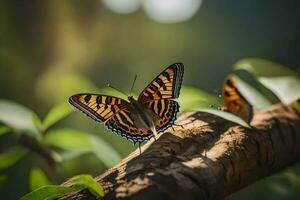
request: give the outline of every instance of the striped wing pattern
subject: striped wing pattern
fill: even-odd
[[[138,127],[141,125],[136,126],[134,122],[135,114],[132,109],[131,102],[128,102],[120,98],[110,96],[93,94],[77,94],[69,97],[69,102],[77,108],[98,122],[104,122],[107,127],[118,134],[131,140],[135,143],[138,142],[142,142],[150,139],[153,135],[153,131]],[[179,62],[168,67],[153,80],[143,91],[138,98],[138,102],[148,109],[152,111],[154,116],[153,117],[153,121],[155,121],[155,128],[157,132],[162,132],[172,125],[176,119],[176,115],[179,110],[179,104],[172,99],[178,98],[183,78],[184,65]]]
[[[248,123],[252,120],[253,114],[253,108],[251,104],[246,100],[238,90],[236,86],[235,79],[234,75],[231,75],[226,78],[223,88],[224,102],[224,109],[238,116],[244,120]]]
[[[121,113],[118,113],[109,119],[105,125],[110,129],[121,136],[131,140],[135,143],[140,141],[140,143],[146,140],[149,140],[152,136],[152,131],[143,129],[144,128],[138,128],[132,123],[132,119],[128,110],[126,110]]]
[[[128,102],[120,98],[110,96],[91,94],[76,94],[78,95],[74,95],[69,98],[69,102],[74,106],[95,120],[101,122],[105,122],[111,117],[115,114],[119,112],[128,108]]]
[[[178,98],[183,78],[184,67],[182,63],[176,63],[168,67],[153,80],[142,92],[139,96],[138,101],[142,103],[145,102],[153,100],[166,99],[174,99]]]
[[[99,122],[104,122],[107,127],[118,134],[122,136],[132,140],[134,142],[141,142],[150,139],[152,135],[151,131],[136,127],[132,118],[128,102],[120,98],[110,96],[91,94],[77,94],[69,98],[69,102],[77,108],[95,120]]]
[[[177,101],[166,99],[163,99],[159,100],[155,100],[147,102],[147,107],[160,117],[157,123],[155,129],[156,127],[157,132],[161,132],[172,126],[172,125],[176,119],[176,115],[179,110],[179,105]]]

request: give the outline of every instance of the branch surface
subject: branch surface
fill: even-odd
[[[156,141],[150,141],[142,146],[142,154],[137,150],[124,159],[117,165],[96,178],[102,185],[106,192],[104,199],[135,199],[140,200],[185,199],[189,200],[196,199],[221,199],[242,188],[258,180],[275,173],[300,160],[300,118],[298,113],[290,106],[279,104],[255,115],[251,124],[252,128],[246,128],[211,114],[202,112],[190,112],[182,114],[177,121],[183,127],[174,127],[174,131],[170,129],[159,137]],[[96,199],[86,189],[61,198],[61,199]],[[64,185],[69,185],[68,180]]]

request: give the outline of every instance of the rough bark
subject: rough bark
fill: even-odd
[[[137,150],[123,160],[117,165],[96,178],[102,185],[106,192],[104,199],[157,199],[221,199],[238,190],[256,181],[272,174],[300,160],[300,116],[291,106],[275,105],[267,110],[256,114],[251,124],[253,128],[246,128],[211,114],[202,112],[191,112],[181,115],[176,123],[184,126],[175,128],[174,132],[171,128],[155,141],[151,141],[142,146],[142,154]],[[61,198],[62,199],[95,199],[86,189]],[[71,184],[66,181],[66,185]]]

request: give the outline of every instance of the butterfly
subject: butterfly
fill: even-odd
[[[141,143],[149,139],[162,132],[173,125],[176,119],[176,115],[179,110],[179,105],[177,101],[175,101],[179,96],[180,91],[183,79],[184,67],[183,63],[175,63],[165,69],[142,91],[136,100],[133,96],[128,96],[128,101],[117,97],[97,94],[90,94],[86,93],[73,95],[69,99],[69,103],[93,119],[99,122],[104,122],[105,125],[114,132],[126,138],[131,140],[135,143]]]
[[[237,77],[234,75],[229,75],[225,80],[223,87],[224,105],[221,109],[225,111],[231,112],[241,118],[249,124],[253,117],[253,107],[243,96],[239,91],[237,85]]]

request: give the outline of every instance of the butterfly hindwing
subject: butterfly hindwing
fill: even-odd
[[[145,102],[153,100],[166,99],[174,99],[178,98],[183,78],[184,67],[182,63],[176,63],[168,67],[153,80],[142,92],[139,96],[138,99],[139,102]]]
[[[179,105],[176,101],[168,99],[162,99],[158,100],[148,101],[146,104],[147,107],[157,115],[159,116],[158,120],[155,126],[156,131],[159,132],[166,130],[169,127],[173,124],[176,119],[176,115],[179,110]]]
[[[110,129],[120,135],[128,139],[131,139],[134,143],[138,142],[142,142],[151,138],[152,136],[152,132],[141,127],[136,127],[134,123],[133,124],[133,119],[129,110],[122,110],[109,119],[105,125]]]
[[[224,109],[238,116],[244,120],[249,124],[253,116],[253,108],[251,104],[246,100],[238,90],[236,83],[236,77],[233,75],[231,75],[226,78],[223,88],[224,104]]]

